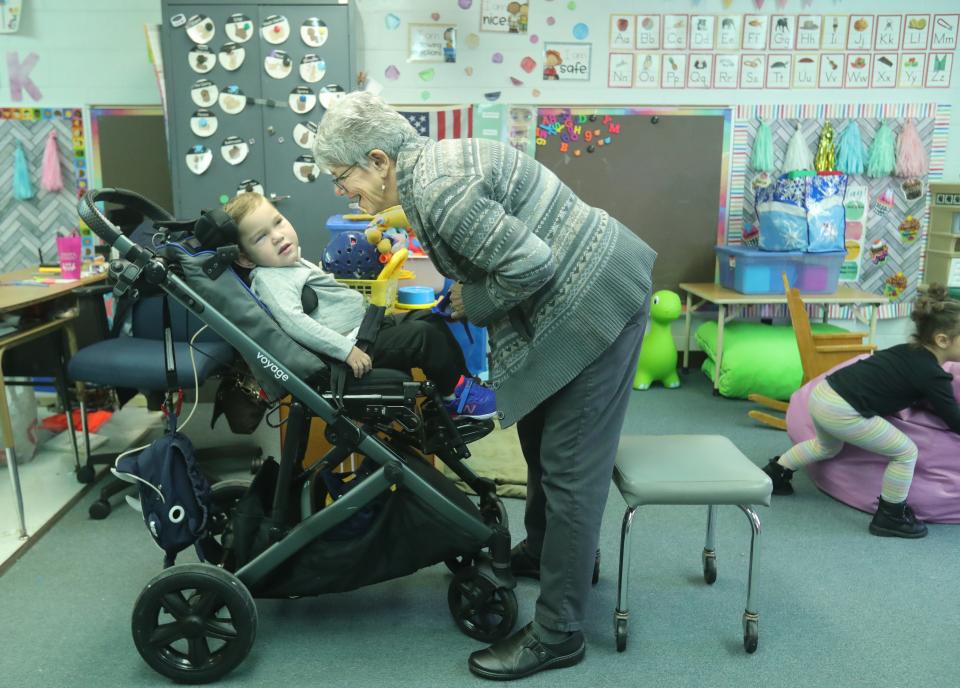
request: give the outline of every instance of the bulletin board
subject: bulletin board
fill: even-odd
[[[882,319],[908,316],[921,279],[929,210],[928,184],[942,178],[951,113],[950,104],[920,103],[886,104],[739,106],[734,130],[730,226],[726,243],[740,244],[743,235],[756,221],[753,199],[752,180],[755,173],[749,166],[750,153],[761,119],[771,126],[775,164],[780,168],[788,143],[798,124],[811,151],[815,151],[823,125],[829,121],[838,136],[850,122],[857,122],[864,145],[869,146],[883,121],[897,135],[909,119],[913,121],[930,160],[929,172],[923,180],[922,193],[910,198],[900,187],[906,180],[893,176],[871,178],[861,175],[850,176],[849,183],[866,186],[868,211],[860,250],[848,253],[841,280],[853,260],[855,277],[850,284],[871,292],[888,295],[891,303],[878,309]],[[832,306],[829,315],[833,318],[849,318],[854,315],[850,307]],[[909,216],[919,222],[919,231],[906,232],[900,227]],[[760,307],[753,317],[779,317],[771,307]],[[881,213],[876,210],[877,201],[884,193],[892,205]]]
[[[538,109],[536,159],[554,172],[586,203],[605,210],[647,242],[659,254],[654,269],[654,289],[677,289],[681,281],[712,282],[715,276],[715,246],[725,240],[732,113],[731,108],[542,108]]]
[[[80,224],[76,209],[77,196],[87,189],[87,167],[82,108],[0,108],[0,235],[0,273],[38,264],[38,248],[46,261],[56,260],[56,234],[70,232]],[[63,190],[56,192],[44,191],[40,186],[43,155],[50,131],[56,131]],[[34,194],[33,198],[22,200],[14,198],[12,176],[17,141],[22,145]]]

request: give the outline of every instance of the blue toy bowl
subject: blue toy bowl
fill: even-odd
[[[432,307],[438,302],[433,288],[422,286],[407,286],[398,288],[398,298],[396,308],[407,310],[428,309]]]

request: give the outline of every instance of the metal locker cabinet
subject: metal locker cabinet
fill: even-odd
[[[308,111],[296,112],[290,108],[290,94],[297,86],[309,89],[315,97],[322,87],[335,84],[348,91],[353,88],[358,70],[357,55],[360,32],[359,16],[354,5],[336,0],[287,0],[278,3],[211,0],[202,3],[163,0],[161,34],[167,107],[167,128],[175,214],[182,218],[196,217],[202,210],[220,205],[222,197],[233,197],[245,182],[258,182],[268,197],[275,196],[277,206],[298,229],[304,258],[318,260],[330,234],[323,228],[327,216],[348,210],[345,199],[336,197],[327,176],[319,173],[312,182],[300,182],[293,174],[298,156],[313,154],[295,141],[294,129],[298,123],[316,125],[325,109],[318,103]],[[207,126],[216,118],[216,132],[202,137],[190,128],[192,116],[203,109],[194,102],[191,91],[197,94],[203,89],[192,87],[202,79],[212,82],[220,94],[246,99],[246,105],[238,115],[225,112],[219,100],[207,108]],[[214,24],[206,64],[215,63],[207,74],[198,74],[190,66],[189,54],[196,44],[184,26],[172,27],[171,19],[181,14],[186,21],[195,15],[207,16]],[[245,54],[242,66],[231,72],[217,59],[221,48],[230,41],[225,28],[228,19],[239,14],[249,18],[248,40],[241,44]],[[261,34],[262,22],[273,15],[287,18],[290,35],[280,44],[269,43]],[[310,47],[301,36],[301,24],[312,17],[327,24],[326,41],[320,47]],[[301,78],[300,62],[310,52],[324,61],[325,75],[313,84]],[[206,146],[213,155],[210,167],[198,175],[188,167],[187,154],[197,144]],[[243,162],[231,166],[220,152],[226,137],[235,137],[250,150]],[[290,58],[290,73],[280,80],[272,77],[266,72],[265,59],[282,50]],[[243,145],[228,145],[225,150],[234,152]],[[321,35],[315,29],[307,38],[315,40]],[[205,38],[205,31],[193,31],[195,37]],[[242,95],[229,93],[230,86],[238,88]],[[303,172],[306,160],[296,167]]]

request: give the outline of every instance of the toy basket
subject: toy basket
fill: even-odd
[[[337,281],[361,293],[368,304],[383,306],[390,310],[396,304],[398,288],[398,279],[391,278],[386,280],[337,279]]]

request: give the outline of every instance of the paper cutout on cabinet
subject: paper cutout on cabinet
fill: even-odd
[[[292,72],[292,60],[286,51],[280,50],[273,50],[268,53],[264,59],[264,67],[267,74],[273,78],[278,80],[286,78]]]
[[[213,155],[209,148],[202,144],[194,144],[188,151],[185,158],[188,169],[196,175],[201,175],[209,168],[212,162]]]
[[[309,183],[314,181],[319,177],[320,169],[312,155],[299,155],[293,165],[293,173],[297,180],[304,183]]]
[[[246,105],[247,101],[246,97],[237,85],[228,85],[219,95],[219,104],[221,108],[226,114],[235,115],[243,111]]]
[[[223,140],[220,151],[223,159],[230,165],[238,165],[246,159],[249,153],[249,146],[247,142],[236,136],[230,136]]]
[[[284,16],[278,15],[269,15],[263,22],[261,26],[261,36],[268,43],[276,45],[284,43],[289,38],[290,30],[289,22]]]
[[[321,104],[324,109],[329,109],[343,98],[345,97],[346,93],[342,86],[335,84],[329,84],[324,86],[320,89],[319,98]]]
[[[293,133],[293,139],[296,144],[301,147],[308,150],[312,150],[313,144],[315,140],[317,129],[317,124],[313,122],[308,121],[306,122],[299,122],[294,126]]]
[[[240,13],[230,15],[225,26],[225,32],[229,40],[239,44],[247,42],[253,35],[253,23],[247,15]]]
[[[189,38],[196,44],[207,44],[212,40],[216,32],[214,23],[210,18],[205,15],[193,15],[187,20],[186,27],[186,32]]]
[[[305,114],[311,111],[315,106],[317,101],[317,97],[310,88],[303,86],[298,86],[292,90],[288,98],[289,105],[292,111],[298,114]]]
[[[205,74],[211,71],[214,67],[216,63],[216,59],[213,53],[207,45],[196,45],[188,53],[188,62],[191,69],[197,73]]]
[[[226,71],[235,71],[241,67],[245,59],[245,48],[238,44],[233,42],[228,42],[223,45],[218,53],[218,62]]]
[[[247,192],[257,193],[261,195],[265,195],[263,186],[257,179],[247,179],[240,182],[237,187],[237,195]]]
[[[300,78],[307,83],[314,83],[318,82],[324,77],[326,70],[325,61],[317,55],[313,53],[307,53],[301,60],[299,67]]]
[[[328,35],[328,29],[325,22],[315,17],[310,17],[303,22],[300,29],[301,38],[306,45],[312,47],[320,47],[327,41]]]
[[[211,81],[207,79],[199,79],[191,86],[191,98],[195,105],[202,108],[208,108],[217,102],[219,91],[218,87]]]
[[[216,132],[218,125],[217,118],[212,111],[205,109],[201,109],[194,112],[190,120],[190,126],[191,130],[196,136],[205,137],[211,136]]]

